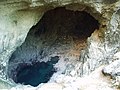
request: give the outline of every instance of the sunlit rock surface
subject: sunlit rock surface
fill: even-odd
[[[91,14],[94,18],[98,20],[100,24],[100,27],[99,31],[95,31],[87,40],[87,48],[82,51],[81,52],[80,58],[77,62],[73,62],[72,66],[71,68],[71,63],[66,70],[63,75],[63,77],[69,77],[69,79],[75,79],[79,77],[86,76],[90,74],[97,68],[103,65],[111,63],[113,59],[112,60],[113,55],[117,52],[119,52],[120,42],[120,33],[119,29],[120,29],[119,25],[120,19],[120,9],[119,11],[120,5],[120,1],[118,0],[67,0],[1,0],[0,3],[0,77],[1,81],[0,86],[1,89],[13,87],[12,89],[15,90],[15,86],[20,89],[21,88],[28,88],[28,86],[17,85],[10,80],[7,75],[8,66],[8,62],[12,54],[16,49],[17,47],[21,46],[27,36],[28,33],[31,27],[35,25],[41,18],[45,12],[56,7],[66,6],[66,9],[77,11],[75,10],[81,11],[85,11]],[[64,85],[60,84],[60,86],[54,82],[55,81],[55,79],[57,80],[59,78],[55,78],[57,76],[53,76],[50,82],[53,82],[56,84],[54,88],[59,88],[56,90],[69,90],[72,88],[68,84],[68,88],[66,85],[66,89],[62,87],[64,87]],[[102,83],[104,90],[115,90],[108,83],[104,85],[108,87],[105,88],[103,83]],[[94,86],[87,89],[88,88],[83,88],[83,90],[87,90],[92,88],[96,88],[92,90],[98,90],[102,88],[100,86],[96,84],[98,86]],[[41,85],[37,87],[35,87],[39,90],[45,90],[40,88],[47,88]],[[73,90],[77,90],[74,85],[72,89]],[[30,86],[29,88],[34,89],[36,89]],[[68,81],[72,82],[74,81],[70,80]],[[88,83],[92,85],[94,84],[90,83]],[[105,82],[105,80],[102,81]]]
[[[117,87],[120,88],[120,64],[119,66],[120,62],[120,52],[117,52],[113,57],[112,61],[114,62],[112,62],[108,65],[104,67],[102,71],[105,76],[109,76],[112,80],[112,84]]]

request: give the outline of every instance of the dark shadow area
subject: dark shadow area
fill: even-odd
[[[52,10],[47,11],[43,16],[40,21],[35,27],[37,30],[39,27],[39,31],[38,29],[35,33],[34,32],[35,36],[40,36],[40,35],[45,33],[46,32],[53,32],[54,30],[57,31],[55,32],[59,35],[69,34],[67,35],[73,35],[77,37],[86,37],[86,38],[91,36],[91,34],[96,30],[94,29],[99,29],[99,22],[93,17],[88,13],[84,11],[76,11],[66,10],[65,7],[59,7],[57,8],[56,8]],[[53,33],[48,33],[51,34]],[[56,29],[58,30],[55,30],[55,29]]]
[[[80,51],[86,48],[87,44],[87,38],[90,37],[93,32],[97,29],[99,29],[99,22],[93,17],[88,13],[84,11],[76,11],[66,10],[65,7],[60,7],[53,9],[46,12],[41,19],[36,25],[31,28],[28,34],[24,43],[19,47],[16,50],[12,55],[9,61],[8,70],[8,74],[9,78],[11,78],[17,83],[23,83],[21,84],[36,86],[40,84],[41,83],[45,83],[49,81],[51,77],[56,71],[54,67],[54,63],[55,65],[58,61],[59,60],[60,61],[58,56],[64,56],[65,59],[67,55],[67,58],[70,63],[69,58],[74,57],[75,60],[78,60],[80,55]],[[56,56],[57,57],[52,57],[52,56]],[[66,67],[65,65],[64,68]],[[44,61],[45,59],[45,63]]]
[[[18,70],[16,78],[16,80],[17,78],[16,83],[20,83],[26,85],[38,86],[40,83],[47,83],[52,75],[56,72],[55,67],[54,69],[54,64],[56,64],[58,62],[59,58],[58,56],[54,56],[56,57],[51,57],[51,60],[47,62],[35,62],[31,65],[27,65],[26,63],[26,65],[24,64],[22,65],[21,63],[20,67],[17,68]]]

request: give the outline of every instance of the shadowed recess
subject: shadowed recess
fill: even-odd
[[[19,70],[16,77],[17,77],[16,83],[21,83],[25,85],[28,85],[37,86],[41,83],[47,83],[52,75],[54,75],[52,74],[56,72],[56,71],[54,67],[54,63],[55,64],[58,62],[59,58],[58,56],[54,56],[56,57],[51,57],[51,60],[47,62],[35,62],[34,64],[30,65],[23,66],[22,68],[22,65],[20,69],[19,67]]]
[[[99,22],[93,17],[88,13],[84,11],[78,11],[66,10],[65,7],[59,7],[45,12],[43,16],[37,24],[31,28],[28,34],[24,43],[19,47],[16,50],[12,55],[9,61],[8,71],[8,75],[10,79],[11,78],[17,83],[23,83],[21,84],[36,86],[40,84],[41,83],[47,83],[50,79],[52,75],[56,72],[57,72],[54,67],[54,64],[59,63],[59,65],[61,65],[61,63],[58,56],[62,57],[63,55],[63,60],[67,57],[69,62],[69,58],[74,58],[74,59],[79,61],[80,53],[80,51],[86,48],[87,44],[87,38],[91,36],[91,35],[94,31],[99,29]],[[66,66],[65,66],[61,68],[64,68],[65,70]],[[63,71],[60,72],[64,72],[64,69]],[[57,69],[60,70],[62,69]]]

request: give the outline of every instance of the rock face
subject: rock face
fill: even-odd
[[[120,76],[120,66],[119,68],[120,64],[119,66],[120,62],[118,59],[117,61],[115,61],[103,69],[103,73],[106,75],[109,75],[113,77],[111,78],[117,77],[115,76]]]
[[[8,65],[9,60],[12,54],[16,49],[17,47],[21,46],[27,36],[28,33],[31,27],[35,25],[41,18],[45,12],[51,9],[58,7],[64,6],[66,9],[76,11],[76,10],[81,11],[85,11],[89,13],[96,19],[99,21],[100,25],[99,31],[96,30],[87,40],[87,45],[86,49],[82,50],[81,53],[79,61],[73,63],[72,65],[70,64],[64,73],[65,75],[69,75],[75,77],[83,76],[88,75],[97,68],[102,65],[111,63],[112,61],[112,56],[117,52],[119,52],[120,40],[120,29],[120,8],[120,1],[118,0],[98,0],[100,1],[94,0],[8,0],[1,0],[0,3],[0,79],[4,81],[5,82],[11,83],[11,82],[7,75]]]
[[[45,62],[50,61],[50,58],[55,56],[59,56],[60,58],[59,63],[57,63],[56,68],[57,68],[59,72],[64,72],[65,74],[69,74],[71,70],[68,70],[67,65],[68,67],[73,66],[73,68],[75,64],[78,60],[79,62],[80,51],[86,48],[87,37],[91,36],[91,32],[92,34],[96,28],[97,29],[99,28],[99,24],[98,21],[93,18],[89,13],[82,11],[73,11],[65,9],[65,7],[60,8],[60,7],[48,11],[44,14],[40,21],[33,27],[30,30],[27,36],[25,41],[21,46],[17,48],[15,52],[14,52],[9,60],[8,67],[8,76],[14,80],[15,80],[16,74],[18,70],[17,67],[20,67],[21,64],[26,64],[24,63],[31,64],[36,62],[40,62],[44,61]]]
[[[118,86],[116,87],[120,88],[120,53],[116,53],[113,58],[113,62],[112,62],[108,65],[105,67],[104,67],[102,71],[105,76],[109,76],[114,80],[112,81],[113,85]]]

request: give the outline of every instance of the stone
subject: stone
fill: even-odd
[[[118,87],[119,89],[120,87],[120,52],[119,52],[115,54],[113,58],[114,59],[113,62],[112,62],[108,65],[104,67],[102,71],[105,76],[110,76],[112,80],[113,85]]]
[[[0,3],[0,81],[5,83],[7,89],[7,85],[14,88],[17,85],[11,81],[8,77],[7,75],[8,65],[9,60],[14,51],[23,44],[31,27],[35,25],[41,18],[45,12],[51,9],[53,9],[57,7],[61,7],[63,6],[67,8],[68,9],[76,11],[76,10],[81,11],[83,10],[91,14],[94,18],[98,20],[100,24],[99,31],[100,32],[94,32],[92,36],[90,36],[87,40],[87,45],[86,49],[82,50],[80,54],[80,59],[76,61],[68,62],[71,67],[72,65],[72,68],[66,68],[65,75],[70,75],[71,72],[73,78],[74,77],[81,77],[86,76],[90,74],[102,65],[109,64],[111,65],[107,67],[103,70],[103,71],[110,74],[111,75],[119,76],[119,66],[115,66],[118,65],[119,61],[114,61],[116,62],[111,61],[114,60],[112,58],[116,52],[119,52],[120,44],[120,1],[118,0],[68,0],[1,0]],[[113,70],[117,68],[117,71],[113,71]],[[98,90],[102,88],[98,87],[99,88]],[[22,86],[18,87],[21,88]],[[92,89],[90,88],[89,88],[87,89]]]
[[[120,60],[117,60],[113,62],[104,68],[103,71],[104,74],[107,75],[111,76],[113,78],[117,76],[120,76]]]

